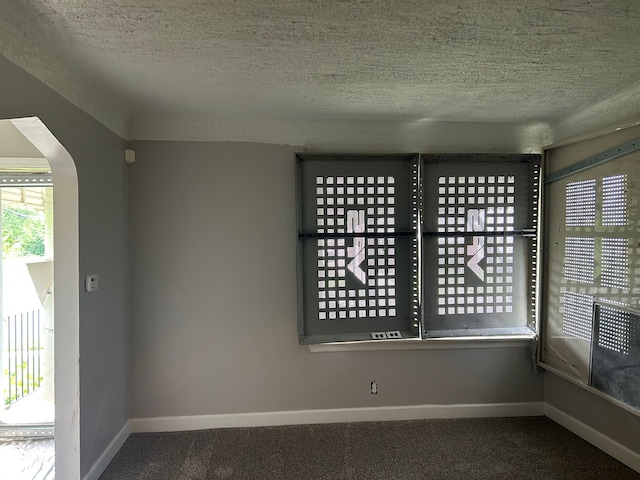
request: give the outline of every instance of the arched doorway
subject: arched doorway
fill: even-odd
[[[55,264],[54,272],[55,298],[54,310],[55,324],[54,354],[55,358],[55,433],[56,477],[72,480],[80,480],[79,392],[79,293],[78,289],[79,269],[78,224],[78,185],[75,165],[70,155],[39,118],[33,117],[16,119],[0,120],[13,126],[31,146],[35,148],[49,163],[54,186],[53,195],[53,212]]]

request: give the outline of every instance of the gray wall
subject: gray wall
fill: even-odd
[[[124,141],[35,79],[0,55],[1,118],[38,116],[72,156],[77,167],[79,187],[79,218],[80,276],[93,272],[100,276],[100,291],[90,294],[80,292],[80,423],[81,475],[85,474],[128,420],[129,416],[127,389],[128,365],[128,247],[127,212],[127,172],[123,160]]]
[[[590,392],[579,386],[552,373],[545,373],[545,401],[550,405],[560,410],[639,454],[640,454],[640,446],[638,440],[640,436],[640,416],[634,414],[623,408],[619,407],[610,401]]]
[[[296,316],[294,164],[292,147],[240,143],[151,142],[139,141],[129,143],[136,151],[136,162],[129,170],[132,328],[131,333],[131,418],[392,405],[487,403],[541,401],[543,397],[542,376],[533,374],[529,348],[314,353],[297,344]],[[369,395],[369,381],[378,380],[380,395]]]

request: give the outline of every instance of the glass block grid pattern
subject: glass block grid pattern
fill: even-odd
[[[515,176],[441,176],[438,180],[438,212],[437,223],[439,232],[486,231],[514,231]]]
[[[593,283],[594,279],[595,257],[595,242],[594,238],[582,237],[567,237],[565,241],[564,272],[564,277],[566,281],[571,281],[589,284]]]
[[[598,321],[598,346],[605,348],[627,355],[630,353],[631,344],[635,336],[636,323],[638,319],[628,312],[621,310],[601,305],[598,309],[599,314]]]
[[[566,227],[595,226],[596,216],[596,179],[591,179],[587,180],[567,183],[566,188]]]
[[[607,287],[620,288],[625,289],[629,287],[629,263],[628,240],[624,238],[602,238],[602,245],[601,276],[601,285]]]
[[[564,291],[562,298],[562,330],[564,334],[589,341],[591,341],[592,337],[593,298],[592,296],[576,292]]]
[[[395,178],[390,176],[316,176],[316,213],[317,233],[335,234],[336,238],[322,238],[317,240],[318,320],[328,320],[379,317],[395,317],[396,311],[396,239],[392,237],[370,238],[366,234],[395,233]]]
[[[602,178],[602,225],[607,226],[626,226],[628,222],[626,209],[627,203],[627,176],[625,174],[607,177]]]
[[[514,237],[474,237],[470,241],[469,237],[440,237],[438,241],[438,315],[513,313],[513,306]],[[468,254],[480,245],[482,262],[474,263],[474,256]],[[478,239],[483,240],[479,244]]]

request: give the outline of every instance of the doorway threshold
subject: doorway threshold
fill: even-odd
[[[13,425],[6,425],[0,424],[0,439],[5,438],[54,438],[54,423],[49,423],[47,424],[35,424]]]

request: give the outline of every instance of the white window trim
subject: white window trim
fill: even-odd
[[[521,348],[528,346],[535,346],[537,342],[537,334],[524,335],[495,336],[487,337],[452,337],[444,338],[385,340],[381,341],[364,341],[342,342],[312,344],[308,345],[309,351],[315,353],[334,352],[369,351],[431,350],[463,349]]]

